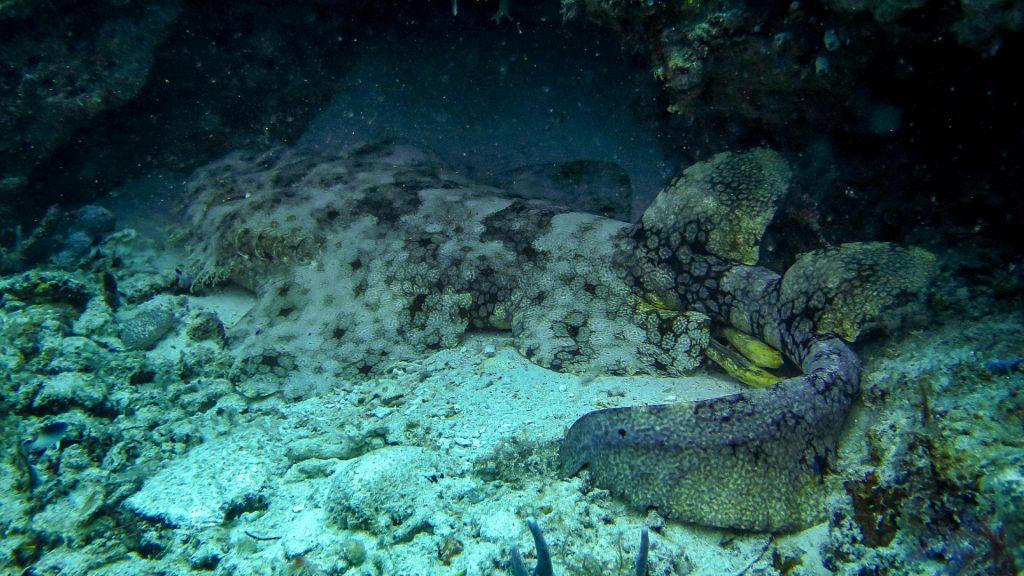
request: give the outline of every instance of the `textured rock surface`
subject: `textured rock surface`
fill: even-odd
[[[245,437],[248,432],[240,431],[239,437],[205,442],[148,479],[139,491],[123,502],[127,509],[145,518],[162,522],[175,527],[194,528],[204,525],[219,524],[244,512],[267,508],[268,503],[263,489],[273,475],[281,472],[284,459],[254,448],[261,444],[249,442]]]
[[[841,117],[858,106],[853,102],[843,102],[842,94],[852,90],[869,75],[868,62],[891,45],[907,50],[934,41],[937,35],[948,33],[956,42],[973,50],[981,57],[996,54],[1004,42],[1024,27],[1024,8],[1014,0],[941,2],[925,0],[830,0],[823,9],[809,4],[767,5],[743,1],[638,3],[609,0],[562,0],[563,10],[570,16],[591,18],[621,30],[650,53],[653,72],[663,82],[673,98],[672,110],[692,118],[704,113],[734,118],[744,116],[772,126],[777,133],[801,129],[784,125],[799,116],[834,125],[847,119]],[[874,16],[874,24],[849,17],[865,13]],[[812,94],[819,100],[808,105]],[[857,50],[844,49],[852,42]]]
[[[31,201],[10,206],[25,222],[53,203],[66,203],[67,191],[74,189],[76,198],[88,201],[107,195],[111,189],[152,169],[189,171],[231,150],[297,139],[306,123],[340,86],[339,77],[347,66],[346,58],[361,7],[355,3],[315,2],[305,5],[235,2],[223,5],[175,1],[97,0],[78,2],[59,0],[33,3],[33,11],[20,19],[0,20],[0,28],[6,32],[0,50],[8,48],[19,58],[3,59],[10,66],[2,96],[25,89],[12,110],[11,121],[18,127],[35,128],[25,136],[63,135],[48,146],[24,151],[40,158],[25,187]],[[28,108],[40,90],[43,107],[58,109],[51,117]],[[173,18],[167,27],[156,29],[152,15],[163,11]],[[40,64],[30,59],[33,53],[46,55]],[[89,102],[82,111],[72,99]],[[35,72],[43,72],[35,83],[30,79]],[[52,79],[54,93],[44,93]]]
[[[615,0],[562,0],[564,12],[583,21],[597,21],[625,36],[665,89],[669,111],[679,119],[673,130],[691,160],[757,143],[783,151],[793,160],[798,192],[779,208],[788,218],[768,234],[782,257],[778,269],[788,265],[794,255],[828,245],[855,240],[893,240],[915,243],[915,233],[948,235],[949,244],[968,233],[993,237],[1021,252],[1015,232],[1024,209],[1015,192],[1021,160],[1004,161],[1006,151],[1020,149],[1018,102],[1021,96],[1006,74],[1020,61],[1024,8],[1020,1],[836,0],[825,2],[768,3],[745,1],[677,2],[627,2]],[[944,117],[942,127],[930,122]]]
[[[76,11],[70,2],[18,2],[0,7],[0,29],[3,33],[0,51],[3,55],[0,77],[0,156],[0,208],[6,207],[4,200],[25,188],[30,171],[70,137],[74,131],[102,112],[131,101],[146,82],[156,47],[162,42],[179,13],[178,2],[170,0],[158,2],[102,2],[102,6]]]
[[[984,366],[989,359],[1014,358],[1024,343],[1024,331],[1013,313],[995,315],[983,320],[956,321],[926,332],[913,334],[898,346],[889,347],[866,363],[862,410],[857,411],[844,435],[845,452],[839,463],[845,477],[842,488],[848,496],[829,523],[829,541],[823,552],[850,564],[902,572],[921,565],[952,567],[964,573],[1014,574],[1024,565],[1020,508],[1024,489],[1019,429],[1024,399],[1024,373],[994,374]],[[921,542],[927,542],[922,559]]]
[[[94,409],[106,399],[107,391],[105,383],[89,374],[76,372],[62,372],[44,380],[33,402],[33,407],[39,410],[58,412],[68,408],[77,406],[86,409]]]
[[[438,479],[443,478],[446,471],[441,455],[425,449],[412,447],[388,447],[370,453],[357,459],[343,462],[335,469],[330,490],[329,511],[334,521],[344,528],[361,529],[380,534],[394,530],[408,531],[407,523],[419,524],[421,530],[432,507],[441,496],[443,486],[438,485]]]
[[[13,271],[48,260],[56,267],[70,269],[85,265],[90,258],[98,255],[96,248],[106,236],[114,231],[117,219],[106,209],[96,205],[86,205],[74,210],[65,210],[55,204],[49,208],[29,235],[19,238],[12,246],[0,248],[0,271]]]
[[[947,8],[951,14],[947,27],[958,43],[983,52],[995,53],[1008,36],[1024,28],[1024,6],[1012,0],[959,0]],[[878,22],[888,24],[896,23],[902,18],[916,11],[929,8],[935,10],[938,2],[926,0],[830,0],[826,3],[836,10],[853,13],[869,13]]]

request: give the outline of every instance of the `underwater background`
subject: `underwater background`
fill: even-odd
[[[0,0],[0,575],[388,575],[1013,575],[1024,569],[1024,92],[1024,0],[677,0],[235,0]]]

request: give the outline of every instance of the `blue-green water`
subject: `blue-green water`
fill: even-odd
[[[0,387],[0,575],[422,575],[573,574],[721,575],[1017,574],[1023,563],[1024,448],[1020,217],[1021,95],[1014,82],[1024,5],[1016,1],[792,4],[553,1],[202,3],[0,1]]]

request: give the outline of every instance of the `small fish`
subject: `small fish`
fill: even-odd
[[[41,427],[34,439],[26,440],[24,444],[24,449],[27,455],[33,458],[37,458],[51,448],[57,447],[66,434],[68,429],[68,423],[60,421],[55,421],[46,424]]]
[[[1024,358],[1018,357],[1008,359],[992,359],[985,362],[984,366],[986,370],[993,374],[1000,375],[1009,375],[1014,372],[1024,370]]]
[[[452,5],[452,15],[454,16],[458,16],[458,0],[453,0]]]
[[[49,449],[57,447],[68,431],[68,423],[60,421],[53,421],[42,426],[34,438],[28,439],[17,443],[15,448],[16,456],[15,462],[25,480],[20,485],[29,492],[39,484],[39,477],[32,462],[37,460]]]
[[[21,473],[24,482],[18,482],[18,488],[30,491],[39,484],[39,477],[30,460],[24,443],[18,442],[15,446],[15,451],[16,457],[14,462],[16,467]]]
[[[182,291],[191,291],[194,285],[195,279],[192,275],[187,273],[179,267],[175,267],[174,272],[176,277],[175,284],[175,289]]]

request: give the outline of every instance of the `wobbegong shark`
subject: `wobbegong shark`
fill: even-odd
[[[760,242],[792,175],[782,155],[764,148],[722,153],[690,167],[662,191],[633,225],[533,198],[516,198],[458,175],[427,150],[386,141],[331,153],[279,148],[264,152],[238,152],[197,171],[190,181],[181,238],[189,252],[188,272],[200,287],[232,280],[258,296],[240,345],[268,348],[287,341],[297,364],[330,361],[355,375],[379,373],[393,362],[457,344],[467,329],[510,330],[516,349],[533,362],[553,370],[585,374],[689,375],[709,356],[743,380],[762,386],[730,395],[691,402],[610,408],[588,413],[570,426],[559,446],[559,471],[568,477],[586,468],[594,482],[640,507],[656,507],[669,518],[710,526],[775,532],[799,529],[821,519],[821,481],[836,458],[838,435],[860,385],[860,361],[849,345],[863,332],[914,307],[928,283],[935,259],[923,250],[882,243],[847,244],[801,255],[783,275],[757,265]],[[797,376],[772,378],[734,337],[721,342],[721,329],[781,353]]]

